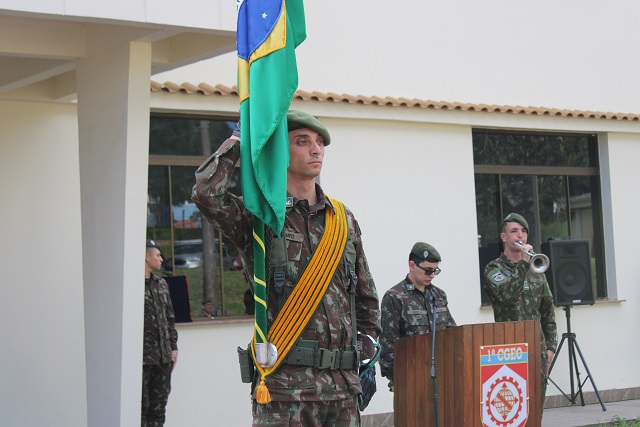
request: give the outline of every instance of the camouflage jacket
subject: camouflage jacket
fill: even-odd
[[[173,308],[170,297],[168,285],[165,280],[152,274],[150,279],[145,279],[145,305],[144,316],[143,361],[143,365],[154,365],[170,363],[172,351],[177,349],[177,345],[178,335],[175,326],[175,318]]]
[[[380,337],[380,342],[382,349],[380,360],[381,372],[382,376],[387,377],[393,384],[394,364],[394,342],[400,338],[430,333],[433,314],[433,306],[429,298],[429,293],[421,291],[407,278],[387,291],[383,298],[381,307],[382,321],[382,333]],[[457,326],[449,310],[446,293],[436,286],[432,286],[433,292],[436,298],[436,330]]]
[[[484,270],[485,288],[493,306],[495,322],[530,320],[540,319],[541,325],[541,350],[555,350],[557,345],[557,329],[555,317],[553,298],[544,273],[531,272],[529,263],[522,260],[516,264],[503,255],[489,263]]]
[[[351,257],[357,275],[356,294],[356,319],[357,329],[376,338],[380,331],[378,296],[362,246],[360,229],[351,211],[346,209],[349,228],[349,236],[342,263],[338,268],[322,300],[300,337],[305,340],[317,341],[318,347],[333,350],[345,350],[353,345],[350,299],[347,289],[349,281],[345,257]],[[196,172],[196,183],[193,190],[192,198],[206,219],[221,231],[240,250],[248,276],[253,278],[253,257],[252,216],[245,207],[242,199],[227,191],[228,181],[239,158],[239,142],[229,138]],[[358,373],[355,369],[339,370],[321,369],[284,363],[276,372],[267,377],[266,383],[273,401],[326,401],[350,398],[361,392]],[[324,211],[334,207],[317,185],[318,203],[310,207],[307,201],[294,198],[288,203],[283,233],[286,247],[285,293],[289,295],[309,261],[324,231],[325,219]],[[269,325],[274,321],[281,305],[268,279],[268,306],[267,313]]]

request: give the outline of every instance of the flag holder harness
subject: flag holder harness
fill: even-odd
[[[261,376],[259,384],[256,388],[256,402],[262,404],[270,403],[271,398],[265,383],[266,377],[275,372],[283,362],[332,369],[354,369],[357,365],[357,353],[355,349],[357,342],[354,308],[355,300],[355,269],[351,268],[349,273],[350,279],[349,291],[352,302],[352,320],[354,332],[354,351],[329,350],[305,347],[305,341],[295,344],[324,296],[342,258],[348,235],[348,226],[344,205],[337,200],[329,198],[335,209],[325,209],[326,226],[323,234],[313,255],[299,281],[285,302],[268,332],[269,345],[270,360],[265,364],[264,356],[258,357],[255,346],[255,334],[250,346],[255,365]],[[277,282],[283,284],[284,275],[275,270],[274,277]],[[295,352],[291,352],[295,345]]]

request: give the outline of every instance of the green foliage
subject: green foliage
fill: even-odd
[[[607,426],[616,427],[640,427],[640,417],[639,417],[634,420],[628,420],[624,419],[617,415],[613,417],[613,421],[610,423],[604,424],[600,424],[601,427]]]
[[[550,238],[559,237],[564,237],[568,236],[568,225],[566,221],[555,221],[551,223],[546,223],[542,224],[541,229],[541,242],[547,242]]]

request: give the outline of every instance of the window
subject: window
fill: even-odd
[[[500,255],[501,251],[499,235],[501,220],[510,212],[521,213],[529,223],[529,242],[539,253],[541,243],[558,238],[588,240],[591,259],[594,293],[597,298],[607,298],[604,256],[602,215],[599,174],[598,144],[596,135],[563,134],[519,133],[484,130],[474,130],[473,135],[477,220],[482,300],[483,304],[490,304],[489,300],[482,287],[482,272],[486,264]]]
[[[150,155],[149,160],[147,238],[155,240],[161,248],[164,260],[162,274],[169,276],[186,276],[188,287],[192,318],[196,320],[208,318],[203,311],[205,302],[212,301],[214,317],[245,315],[243,296],[249,288],[236,247],[225,240],[221,233],[204,220],[191,199],[192,188],[195,183],[195,172],[199,165],[217,149],[235,127],[237,118],[229,120],[158,116],[152,116],[150,126]],[[240,195],[239,172],[230,184],[230,191]]]

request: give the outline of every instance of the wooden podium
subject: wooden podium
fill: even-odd
[[[493,345],[528,343],[528,415],[526,426],[541,426],[541,392],[540,321],[527,321],[464,325],[437,332],[435,341],[436,351],[435,359],[438,394],[438,413],[441,427],[482,427],[483,397],[481,375],[481,347]],[[431,360],[432,334],[403,338],[394,342],[394,427],[421,426],[435,426],[434,399],[432,389],[433,381],[430,374]]]

